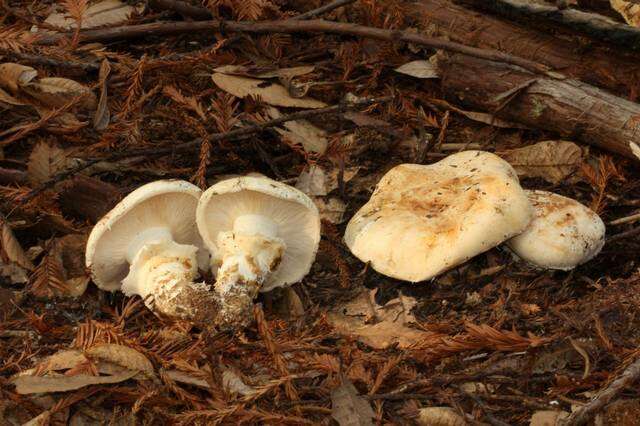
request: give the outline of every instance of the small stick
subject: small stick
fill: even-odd
[[[57,184],[78,173],[102,161],[108,162],[133,157],[155,155],[162,155],[185,150],[200,146],[202,140],[199,138],[164,148],[149,148],[117,153],[104,158],[87,158],[84,163],[55,175],[48,181],[35,188],[19,201],[22,204],[26,203],[41,193]],[[340,113],[350,109],[368,106],[376,103],[385,102],[392,98],[389,97],[367,99],[353,103],[340,104],[318,109],[300,111],[282,116],[265,122],[248,125],[241,128],[226,132],[212,134],[209,138],[211,142],[234,139],[253,134],[289,121],[308,118],[314,116],[335,113]]]
[[[436,49],[442,49],[492,61],[502,62],[521,67],[532,72],[546,74],[550,67],[500,51],[472,47],[455,42],[414,33],[409,31],[393,30],[371,27],[355,24],[316,19],[303,21],[299,20],[248,22],[222,21],[215,20],[195,22],[161,22],[82,31],[80,35],[80,42],[103,42],[107,41],[150,36],[191,33],[201,31],[225,31],[251,33],[323,33],[345,35],[389,41],[412,43]],[[67,32],[43,37],[35,44],[50,45],[57,43],[60,39],[69,35]]]
[[[291,18],[288,20],[304,20],[316,17],[322,15],[340,7],[350,4],[355,2],[357,0],[335,0],[335,1]]]
[[[574,411],[565,421],[563,425],[570,426],[576,426],[586,424],[599,411],[623,391],[625,387],[629,386],[640,378],[640,357],[624,370],[622,374],[611,383],[593,399],[588,403]]]
[[[172,10],[186,17],[201,21],[204,20],[212,19],[213,17],[209,10],[204,8],[195,6],[180,0],[151,0],[150,3],[151,7],[166,10]],[[289,20],[304,20],[316,17],[338,8],[355,2],[357,0],[336,0],[332,2],[317,8],[293,17]]]

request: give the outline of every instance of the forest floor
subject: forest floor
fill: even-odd
[[[0,0],[0,190],[2,233],[0,276],[0,425],[23,424],[431,424],[554,424],[557,412],[572,413],[569,424],[640,424],[639,360],[640,326],[640,276],[638,270],[640,189],[636,137],[640,115],[633,115],[640,89],[640,37],[605,0],[577,1],[543,16],[506,13],[491,0],[483,10],[474,9],[480,2],[369,0],[326,2],[318,0],[237,0],[120,2],[116,0],[43,2]],[[315,200],[323,217],[321,246],[311,272],[298,284],[258,296],[253,324],[237,333],[202,330],[186,322],[158,318],[137,298],[98,290],[84,268],[84,245],[93,225],[125,195],[144,183],[167,178],[185,179],[205,188],[228,176],[257,172],[302,189]],[[380,177],[400,163],[432,163],[466,148],[495,152],[513,164],[525,188],[550,190],[578,200],[598,213],[607,225],[607,241],[600,255],[571,271],[544,271],[517,260],[499,246],[428,282],[412,284],[385,277],[355,258],[341,239],[348,220],[367,201]],[[571,94],[557,99],[540,97],[531,90],[543,80],[563,85],[567,78],[608,94],[612,128],[591,110],[571,111]],[[453,58],[504,67],[475,78],[439,65]],[[566,10],[607,17],[613,28],[603,32],[575,24]],[[530,105],[546,106],[563,104],[539,121],[528,116]],[[494,109],[485,105],[492,87],[510,96]],[[628,134],[614,121],[624,114],[630,111]],[[516,72],[529,76],[524,84],[508,80]],[[629,1],[629,23],[637,6]]]

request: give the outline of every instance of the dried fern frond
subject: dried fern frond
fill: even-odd
[[[25,29],[15,25],[13,26],[8,26],[4,28],[0,28],[0,50],[16,52],[21,52],[30,48],[33,43],[38,39],[37,35],[25,32]]]
[[[29,291],[37,297],[45,297],[50,298],[62,293],[66,293],[67,289],[66,279],[65,281],[63,266],[61,260],[50,251],[44,257],[40,263],[36,268],[32,276]]]
[[[88,4],[88,0],[63,0],[62,4],[66,10],[68,15],[75,21],[76,25],[73,37],[71,42],[71,46],[74,50],[78,45],[80,30],[82,25],[82,21],[85,14],[87,10]]]
[[[276,7],[268,0],[209,0],[207,3],[208,8],[213,11],[217,15],[219,15],[221,6],[222,7],[228,8],[231,12],[234,18],[241,20],[256,20],[260,18],[267,9]]]

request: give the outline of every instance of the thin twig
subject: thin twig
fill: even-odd
[[[640,357],[622,372],[623,373],[593,399],[588,403],[574,411],[566,420],[564,424],[567,426],[576,426],[585,424],[598,412],[624,390],[628,386],[640,379]]]
[[[499,51],[472,47],[455,42],[414,33],[407,31],[383,29],[348,23],[327,21],[318,19],[304,21],[296,20],[249,22],[221,21],[214,20],[197,22],[162,22],[89,30],[80,33],[80,42],[101,42],[131,38],[210,31],[227,32],[263,33],[323,33],[348,35],[387,41],[412,43],[436,49],[442,49],[492,61],[502,62],[518,66],[535,73],[542,73],[546,74],[549,68],[542,64]],[[37,44],[52,45],[69,34],[63,33],[44,37],[38,40]]]
[[[338,8],[355,2],[357,0],[335,0],[332,2],[317,8],[296,16],[289,20],[304,20],[316,17],[325,14]]]
[[[318,109],[300,111],[282,116],[262,123],[251,124],[231,131],[213,134],[209,137],[211,142],[236,139],[259,132],[286,122],[327,114],[340,113],[351,109],[364,107],[390,100],[390,96],[378,98],[367,99],[353,103],[345,103]],[[153,155],[163,155],[191,149],[201,145],[201,137],[193,140],[168,147],[133,150],[118,153],[102,158],[85,158],[84,163],[58,174],[48,181],[35,188],[19,201],[22,205],[46,190],[74,175],[100,162],[109,162],[128,158]]]
[[[633,237],[639,234],[640,234],[640,226],[639,226],[623,232],[611,236],[606,239],[606,243],[609,244],[631,237]]]
[[[204,8],[192,5],[183,1],[177,0],[150,0],[150,6],[157,9],[172,10],[186,17],[196,20],[205,20],[212,19],[213,17],[210,11]],[[335,1],[293,17],[289,20],[304,20],[320,16],[341,7],[355,2],[357,0],[335,0]]]

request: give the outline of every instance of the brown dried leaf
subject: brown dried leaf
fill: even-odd
[[[337,421],[340,426],[366,426],[375,424],[371,420],[375,418],[375,414],[368,401],[358,394],[357,390],[351,381],[343,377],[341,385],[333,390],[331,394],[332,408],[332,412],[331,417]]]
[[[97,384],[110,384],[122,382],[130,379],[138,373],[137,371],[127,371],[127,372],[111,376],[90,376],[86,375],[64,376],[19,376],[12,381],[16,388],[16,392],[20,394],[47,393],[56,392],[64,392],[79,389],[86,386]]]
[[[301,145],[306,152],[314,152],[320,154],[325,154],[328,145],[328,141],[326,135],[326,131],[315,126],[306,120],[292,120],[283,124],[285,129],[276,127],[275,130],[287,139],[295,144]],[[273,119],[281,117],[283,115],[275,108],[272,107],[267,110],[269,115]]]
[[[110,112],[107,105],[108,91],[107,80],[111,70],[109,61],[105,58],[101,64],[99,75],[100,97],[97,106],[93,121],[93,128],[99,131],[104,130],[109,125],[110,119]]]
[[[237,374],[228,368],[224,368],[222,375],[222,382],[223,386],[227,392],[244,396],[251,396],[255,394],[257,390],[245,384],[241,377]]]
[[[418,78],[423,79],[432,79],[441,77],[435,64],[433,60],[418,60],[410,62],[406,63],[399,67],[395,69],[396,72]]]
[[[567,418],[570,414],[562,411],[550,410],[542,410],[534,413],[530,420],[529,425],[532,426],[555,426],[559,424],[559,420]]]
[[[558,184],[565,178],[576,171],[582,162],[583,157],[583,153],[580,147],[573,142],[559,140],[561,141],[544,141],[531,145],[499,153],[501,157],[511,164],[520,176],[533,177],[540,177],[553,184]]]
[[[327,195],[339,187],[338,179],[339,169],[335,167],[328,171],[320,165],[314,164],[304,169],[297,179],[296,188],[311,196],[322,196]],[[347,183],[355,177],[360,169],[360,167],[349,167],[344,169],[343,174],[343,182]]]
[[[18,241],[15,237],[12,230],[3,218],[0,220],[2,228],[2,237],[0,250],[2,258],[14,263],[23,268],[30,271],[34,270],[34,265],[27,255]]]
[[[136,10],[133,6],[130,6],[118,0],[102,0],[86,8],[82,16],[81,28],[86,29],[107,26],[113,26],[121,24],[127,21]],[[49,15],[44,22],[47,24],[58,27],[68,31],[77,27],[76,21],[69,14],[65,13],[56,12]]]
[[[84,251],[86,243],[86,236],[78,234],[70,234],[64,237],[54,240],[49,251],[38,266],[32,278],[31,292],[38,297],[79,297],[85,292],[90,278],[87,273],[84,264]]]
[[[35,146],[29,158],[27,169],[29,181],[34,184],[42,184],[48,181],[57,173],[65,169],[68,161],[66,152],[58,147],[50,145],[45,142],[41,142]]]
[[[49,77],[37,80],[37,81],[23,86],[22,89],[31,96],[43,104],[49,107],[61,107],[67,104],[77,97],[82,98],[78,105],[87,109],[94,109],[96,106],[96,97],[90,89],[82,84],[70,79],[55,77]]]
[[[99,344],[88,349],[85,353],[89,356],[104,361],[110,362],[137,372],[143,372],[149,375],[153,375],[154,371],[153,366],[146,356],[137,351],[136,350],[126,346],[114,344]]]
[[[37,76],[37,72],[34,68],[14,63],[4,63],[0,65],[0,87],[5,88],[15,95],[19,90],[19,88],[29,83]]]
[[[472,120],[489,125],[500,128],[513,128],[526,129],[527,127],[517,123],[506,121],[496,117],[492,114],[480,112],[469,111],[458,109],[457,108],[456,112]]]
[[[351,121],[358,126],[365,127],[387,127],[391,126],[391,124],[383,120],[376,118],[364,113],[356,111],[348,111],[343,114],[344,118]]]
[[[259,78],[282,78],[289,79],[293,78],[313,72],[315,70],[315,66],[311,65],[302,66],[286,68],[282,68],[278,69],[257,74],[256,77]]]
[[[193,376],[187,373],[177,370],[169,370],[162,372],[165,374],[172,380],[179,383],[182,383],[198,387],[205,389],[211,389],[211,387],[206,380],[199,378]]]
[[[405,296],[391,300],[383,306],[377,305],[373,300],[374,290],[370,292],[367,290],[360,293],[356,298],[344,305],[337,308],[329,313],[328,318],[331,325],[341,333],[354,336],[360,341],[376,349],[384,349],[396,343],[399,348],[407,348],[418,342],[426,340],[433,336],[430,333],[408,327],[407,324],[415,321],[410,312],[411,308],[417,303],[413,298]]]
[[[617,11],[625,20],[629,25],[636,27],[640,27],[640,5],[637,1],[633,0],[610,0],[610,3],[613,9]]]
[[[431,426],[466,426],[467,422],[453,409],[449,407],[427,407],[419,410],[416,422],[418,425]]]
[[[323,102],[306,97],[300,98],[295,98],[290,95],[285,87],[279,84],[243,77],[228,75],[220,73],[214,73],[212,76],[214,83],[223,90],[237,97],[242,98],[249,96],[260,97],[265,103],[276,106],[304,108],[322,108],[328,106]]]

